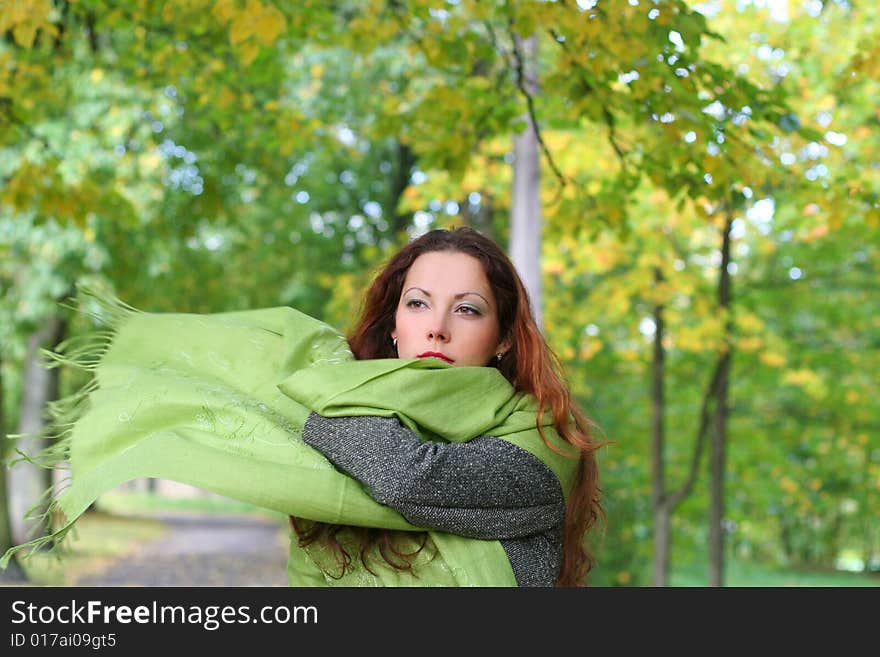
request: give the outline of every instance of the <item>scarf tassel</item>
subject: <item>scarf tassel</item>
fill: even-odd
[[[141,312],[117,298],[85,286],[79,286],[79,295],[75,303],[66,307],[88,317],[103,327],[65,340],[53,350],[44,349],[40,352],[46,359],[45,368],[50,369],[64,367],[94,373],[88,382],[69,395],[47,403],[48,421],[41,431],[31,434],[9,434],[6,439],[16,441],[23,437],[46,440],[51,444],[30,456],[16,447],[14,451],[18,456],[8,456],[5,461],[7,468],[23,462],[54,471],[68,471],[73,428],[89,407],[90,395],[99,388],[94,372],[111,346],[119,326],[133,314]],[[67,476],[50,486],[24,515],[25,520],[38,521],[34,529],[62,525],[59,529],[9,548],[0,559],[0,569],[5,569],[13,556],[20,552],[26,557],[43,550],[63,552],[62,545],[75,524],[63,517],[58,498],[71,480]]]

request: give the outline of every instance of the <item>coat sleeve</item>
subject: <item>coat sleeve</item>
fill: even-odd
[[[327,418],[311,412],[303,430],[303,440],[322,453],[337,467],[362,483],[375,500],[396,510],[410,522],[418,526],[481,539],[506,539],[528,536],[560,528],[564,517],[565,507],[561,486],[553,472],[537,457],[515,445],[492,436],[480,436],[463,443],[424,442],[396,419],[371,416]]]

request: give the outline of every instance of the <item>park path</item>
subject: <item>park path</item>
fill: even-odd
[[[100,572],[81,576],[73,586],[228,586],[237,587],[260,586],[278,587],[287,586],[286,565],[289,541],[286,527],[276,519],[239,515],[165,514],[151,517],[164,523],[168,531],[158,538],[138,546],[135,552],[113,562]]]

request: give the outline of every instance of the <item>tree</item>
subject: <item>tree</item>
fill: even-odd
[[[0,468],[0,549],[4,552],[17,543],[13,538],[12,523],[12,518],[9,511],[10,507],[8,500],[7,468]],[[0,459],[5,459],[12,444],[8,439],[6,429],[6,414],[5,407],[3,361],[2,354],[0,352],[0,437],[2,449],[0,449]],[[14,555],[8,567],[0,576],[0,580],[4,581],[19,582],[26,580],[23,569]]]
[[[53,349],[63,340],[65,329],[65,323],[58,315],[48,317],[44,325],[28,337],[23,380],[21,412],[17,432],[19,436],[17,451],[30,456],[35,455],[47,446],[45,438],[40,437],[45,434],[47,406],[58,399],[58,370],[47,368],[41,356],[41,349]],[[49,502],[45,493],[53,487],[52,472],[24,460],[10,467],[8,475],[10,509],[12,520],[12,535],[16,544],[50,532]]]
[[[518,84],[526,98],[530,111],[523,117],[526,124],[524,131],[514,137],[513,156],[513,181],[512,186],[510,255],[521,277],[532,304],[533,313],[539,327],[543,327],[543,320],[540,265],[541,239],[540,159],[537,128],[533,111],[533,100],[538,90],[536,63],[537,36],[533,35],[525,39],[514,36],[514,50],[517,55],[517,67]]]

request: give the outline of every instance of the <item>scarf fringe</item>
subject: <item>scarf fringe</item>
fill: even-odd
[[[7,439],[16,441],[20,438],[46,439],[51,444],[31,456],[16,447],[14,451],[19,457],[6,457],[7,467],[23,462],[54,471],[68,471],[73,429],[76,423],[88,410],[91,394],[99,388],[94,372],[112,344],[119,327],[131,316],[141,312],[112,295],[81,285],[74,303],[61,305],[91,319],[101,327],[81,335],[74,336],[59,344],[54,350],[45,349],[40,352],[46,359],[45,368],[67,367],[93,373],[87,383],[69,395],[47,404],[48,421],[41,431],[31,434],[8,434]],[[61,481],[53,483],[24,514],[24,520],[35,521],[34,529],[61,525],[60,529],[27,541],[9,548],[0,559],[0,569],[5,569],[13,556],[21,552],[24,559],[39,551],[48,550],[54,553],[63,551],[62,543],[74,527],[75,520],[69,521],[61,511],[59,498],[70,482],[70,476],[65,476]]]
[[[40,552],[49,553],[60,558],[68,549],[65,540],[72,531],[75,535],[75,522],[69,522],[65,519],[62,527],[54,532],[11,547],[0,558],[0,569],[5,569],[13,557],[24,558],[29,558],[35,553]],[[54,518],[63,517],[57,503],[53,501],[49,505],[44,513],[40,514],[40,517],[50,515]]]

